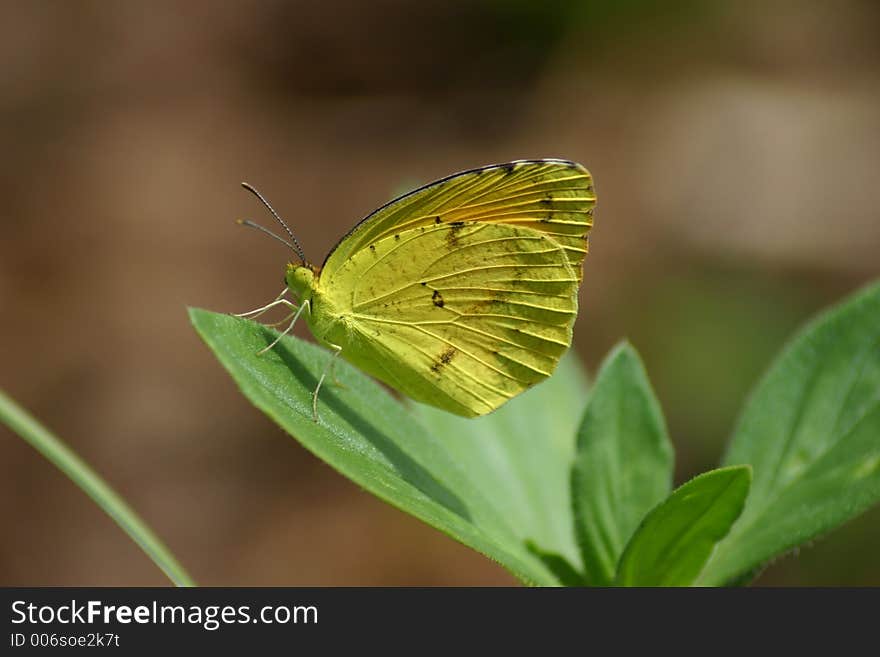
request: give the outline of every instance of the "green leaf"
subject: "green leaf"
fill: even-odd
[[[347,477],[390,504],[413,515],[503,565],[527,584],[560,585],[558,578],[525,545],[510,526],[508,518],[475,486],[442,439],[419,422],[415,415],[378,384],[343,360],[336,363],[336,371],[342,387],[327,381],[319,393],[319,422],[312,420],[312,393],[330,354],[325,350],[289,335],[261,357],[256,353],[275,339],[277,333],[250,321],[197,309],[189,309],[193,325],[236,382],[246,397],[309,450]]]
[[[617,584],[627,586],[687,586],[693,584],[709,558],[717,542],[725,536],[742,511],[749,489],[751,474],[749,466],[735,466],[715,470],[699,475],[677,489],[663,502],[648,514],[631,539],[621,558],[617,576]]]
[[[586,583],[603,587],[613,583],[620,555],[638,525],[647,513],[669,494],[672,482],[673,450],[668,438],[660,407],[654,395],[643,366],[635,350],[627,344],[621,344],[607,357],[598,375],[577,435],[577,451],[571,473],[571,487],[575,518],[575,527],[584,567]]]
[[[195,583],[173,554],[150,528],[114,489],[101,478],[94,470],[63,442],[8,396],[0,390],[0,421],[8,426],[58,468],[99,506],[144,552],[166,575],[178,587],[194,587]]]
[[[522,543],[530,542],[542,553],[552,552],[579,567],[580,561],[574,535],[568,479],[574,453],[575,431],[587,394],[586,377],[576,357],[571,351],[564,356],[552,377],[488,415],[472,419],[462,418],[425,405],[415,405],[419,417],[443,442],[449,453],[474,485],[504,516]]]
[[[816,319],[786,348],[754,392],[742,416],[724,463],[750,463],[754,470],[754,483],[747,508],[729,536],[722,542],[700,579],[703,584],[722,584],[740,581],[772,558],[843,523],[880,501],[880,285],[871,286]]]

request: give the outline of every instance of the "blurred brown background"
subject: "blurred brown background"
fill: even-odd
[[[596,177],[599,203],[574,344],[591,372],[614,342],[628,336],[643,356],[663,406],[677,452],[677,482],[716,464],[745,395],[789,334],[813,313],[880,275],[880,222],[876,197],[880,157],[880,6],[872,0],[619,1],[343,2],[3,2],[0,26],[0,126],[2,198],[0,252],[0,385],[54,429],[116,487],[158,532],[199,582],[208,585],[385,585],[510,584],[514,579],[490,562],[367,494],[314,459],[246,402],[188,324],[186,305],[242,312],[276,295],[288,253],[268,239],[235,226],[234,217],[267,218],[238,181],[255,183],[291,223],[312,260],[318,260],[362,216],[398,192],[457,170],[516,158],[565,157],[585,163]],[[165,578],[97,507],[25,443],[0,427],[0,585],[165,585]],[[880,513],[874,511],[763,573],[760,584],[880,584]]]

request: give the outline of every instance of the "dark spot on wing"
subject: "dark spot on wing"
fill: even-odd
[[[369,247],[371,251],[375,252],[375,245],[373,244],[372,243]]]
[[[442,296],[438,290],[434,290],[432,297],[432,300],[434,305],[441,308],[444,306],[444,301]]]
[[[507,163],[502,165],[501,167],[507,174],[511,174],[514,170],[516,165],[515,164],[511,162],[512,163]]]
[[[437,215],[434,219],[434,223],[436,224],[440,224],[442,221],[442,219],[438,216]]]
[[[424,281],[419,284],[422,286],[426,286],[426,281],[425,283]]]
[[[395,240],[399,240],[400,239],[400,235],[399,234],[395,234],[394,237]]]
[[[554,199],[553,195],[551,193],[547,193],[538,203],[540,205],[545,207],[551,205]]]
[[[434,372],[438,374],[441,372],[442,368],[450,363],[457,352],[456,347],[449,346],[442,352],[431,366],[430,369]]]
[[[450,230],[446,238],[447,245],[451,248],[458,246],[459,232],[465,226],[465,222],[460,221],[449,222]]]

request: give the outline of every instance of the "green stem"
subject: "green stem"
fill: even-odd
[[[189,587],[196,584],[165,545],[113,489],[65,444],[4,393],[0,389],[0,421],[6,424],[64,473],[104,510],[169,578],[175,585]]]

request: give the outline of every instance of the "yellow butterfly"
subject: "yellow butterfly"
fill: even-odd
[[[293,326],[302,313],[316,339],[334,352],[313,393],[313,417],[317,421],[317,395],[329,369],[338,355],[411,398],[469,418],[485,414],[552,374],[562,354],[570,346],[584,259],[587,253],[595,198],[591,174],[581,165],[563,159],[519,160],[456,173],[397,198],[367,216],[336,244],[320,268],[309,263],[290,229],[260,193],[246,183],[242,184],[262,201],[291,238],[289,242],[248,220],[239,221],[281,240],[299,255],[300,262],[287,265],[284,290],[272,303],[239,316],[255,317],[281,304],[290,309],[291,324],[266,350],[271,349]],[[290,291],[296,302],[283,298]]]

